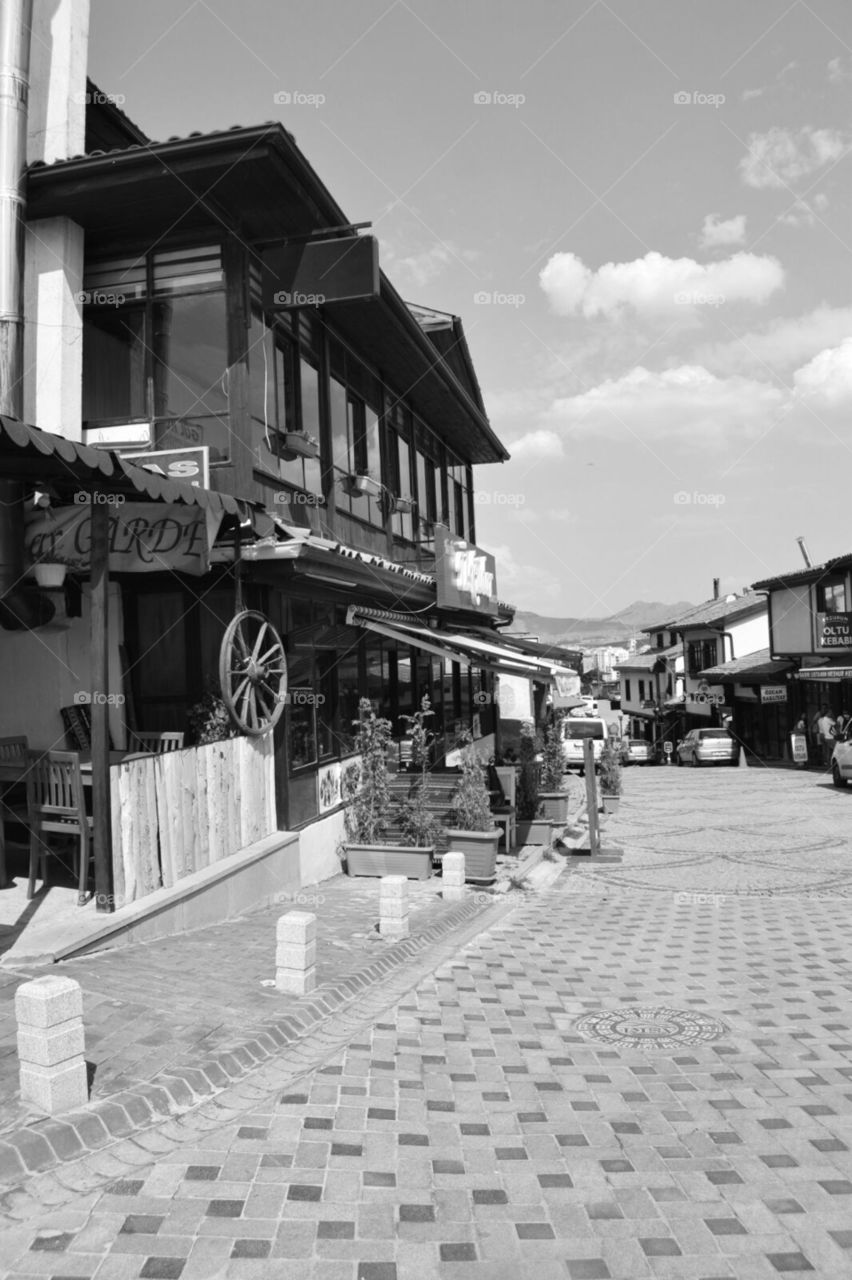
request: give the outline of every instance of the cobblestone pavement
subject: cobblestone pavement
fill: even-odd
[[[0,1241],[7,1276],[289,1280],[475,1280],[585,1280],[663,1276],[700,1280],[852,1276],[852,1011],[850,1007],[847,802],[812,776],[753,770],[698,771],[630,770],[621,814],[606,827],[606,861],[573,860],[553,886],[477,937],[288,1090],[260,1091],[225,1123],[184,1129],[185,1141],[153,1158],[144,1150],[104,1171],[102,1181],[60,1208],[8,1230]]]
[[[377,932],[379,879],[351,879],[341,875],[260,911],[173,938],[102,952],[54,966],[35,967],[0,974],[0,1133],[24,1121],[31,1112],[19,1102],[13,997],[18,984],[42,973],[59,972],[78,981],[83,989],[87,1056],[98,1064],[92,1085],[94,1101],[216,1052],[226,1052],[242,1042],[252,1025],[286,1012],[295,1000],[261,984],[275,977],[275,922],[287,910],[313,911],[318,917],[318,983],[334,982],[381,955],[386,943]],[[439,879],[409,882],[410,928],[412,933],[428,927],[445,911]]]

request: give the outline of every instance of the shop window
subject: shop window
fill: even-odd
[[[89,306],[84,309],[83,370],[83,423],[101,423],[148,420],[147,404],[145,356],[145,309],[140,306],[115,309],[103,306]]]
[[[354,749],[354,744],[361,692],[359,652],[355,650],[344,654],[339,659],[337,665],[339,720],[338,736],[340,753],[344,754]]]

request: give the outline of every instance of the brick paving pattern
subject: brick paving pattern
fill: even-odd
[[[394,1280],[467,1277],[491,1280],[587,1280],[663,1276],[700,1280],[852,1276],[852,1037],[847,796],[824,789],[818,776],[756,770],[694,771],[630,770],[622,813],[607,826],[607,860],[572,861],[550,892],[524,898],[515,912],[481,934],[288,1090],[261,1091],[229,1122],[198,1129],[192,1142],[105,1171],[100,1184],[6,1232],[0,1242],[5,1275],[122,1279],[133,1277]],[[700,1015],[722,1025],[719,1037],[663,1047],[595,1039],[587,1014],[658,1009]]]

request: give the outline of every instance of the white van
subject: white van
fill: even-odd
[[[561,722],[562,744],[566,770],[579,769],[582,774],[584,767],[584,742],[590,739],[593,741],[595,762],[599,762],[607,736],[607,726],[605,720],[598,716],[567,716]]]

